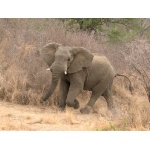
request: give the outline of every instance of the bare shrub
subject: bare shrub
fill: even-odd
[[[113,65],[116,70],[120,73],[124,73],[129,76],[134,84],[134,96],[131,96],[128,87],[128,82],[122,78],[115,79],[113,90],[113,95],[116,106],[120,108],[122,112],[122,120],[124,119],[128,121],[129,124],[135,127],[140,126],[149,126],[149,110],[150,112],[149,106],[145,98],[145,92],[143,87],[149,87],[150,72],[149,47],[149,41],[135,41],[131,43],[127,43],[120,45],[113,45],[108,43],[102,44],[100,43],[92,36],[84,32],[75,32],[73,33],[66,31],[66,26],[56,19],[0,19],[0,100],[8,101],[14,103],[35,105],[39,105],[39,101],[44,91],[50,83],[50,79],[51,73],[46,70],[47,66],[39,54],[39,50],[46,44],[53,41],[64,45],[84,47],[88,49],[92,52],[97,52],[106,55],[109,59]],[[54,105],[58,100],[59,93],[57,88],[53,94],[49,99],[45,105]],[[78,97],[81,101],[81,105],[86,102],[86,100],[90,98],[90,92],[83,91]],[[131,66],[133,70],[130,70],[129,66]],[[99,106],[97,109],[101,109]]]
[[[39,54],[39,50],[46,44],[53,41],[60,43],[64,45],[85,47],[91,50],[99,51],[100,47],[98,43],[92,37],[87,34],[83,32],[73,33],[67,32],[65,29],[65,25],[61,22],[56,19],[0,19],[0,26],[1,30],[0,49],[0,78],[1,76],[0,87],[1,99],[4,99],[8,101],[17,103],[26,104],[33,104],[38,105],[38,102],[43,92],[47,87],[50,83],[50,76],[51,76],[50,72],[46,72],[46,65]],[[51,104],[56,102],[58,94],[57,89],[53,95]]]
[[[135,72],[139,75],[137,76],[141,82],[141,83],[144,87],[147,94],[147,96],[150,102],[150,42],[146,40],[136,40],[131,43],[127,44],[127,47],[129,51],[129,55],[125,55],[127,56],[125,57],[130,66],[133,70]]]

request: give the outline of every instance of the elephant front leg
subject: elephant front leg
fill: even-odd
[[[104,83],[100,82],[101,83],[97,84],[97,86],[96,86],[92,89],[92,93],[91,97],[89,101],[84,108],[83,108],[79,111],[84,114],[89,114],[93,107],[98,98],[101,96],[105,89],[105,86],[104,89],[100,87],[104,87],[103,86]]]
[[[106,91],[101,95],[106,99],[107,103],[107,106],[109,110],[111,110],[115,108],[113,101],[112,94],[111,90],[110,89],[106,89]]]
[[[60,93],[59,106],[61,109],[64,109],[66,105],[67,94],[68,94],[70,83],[65,80],[61,79],[60,82]]]
[[[83,108],[79,111],[83,114],[89,114],[93,107],[96,101],[100,95],[99,93],[97,94],[93,94],[92,92],[92,95],[89,101],[84,108]]]
[[[79,104],[78,100],[76,100],[77,95],[78,96],[82,89],[80,88],[75,87],[77,86],[70,86],[69,91],[67,97],[66,104],[70,107],[74,107],[72,108],[78,109],[79,108]]]

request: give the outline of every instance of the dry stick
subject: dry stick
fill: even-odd
[[[149,86],[147,84],[144,76],[138,68],[133,64],[132,64],[134,69],[139,73],[143,80],[146,86],[147,87]]]
[[[143,68],[143,71],[145,75],[149,81],[150,83],[150,80],[145,70]]]
[[[28,123],[26,124],[33,124],[40,123],[41,124],[43,120],[42,117],[40,120]]]
[[[146,72],[144,69],[142,69],[143,73],[144,73],[144,75],[141,72],[138,68],[133,65],[136,70],[142,76],[143,79],[143,81],[145,85],[145,90],[147,94],[148,98],[150,102],[150,87],[148,85],[146,81],[145,76],[147,77],[148,80],[150,81],[149,77],[148,76]],[[146,75],[144,76],[144,75]]]

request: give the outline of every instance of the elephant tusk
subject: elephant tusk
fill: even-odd
[[[64,73],[66,76],[67,72],[67,71],[65,71]]]
[[[45,69],[48,71],[51,69],[49,68]]]

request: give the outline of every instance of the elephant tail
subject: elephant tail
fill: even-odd
[[[133,95],[133,88],[132,84],[130,80],[127,76],[120,74],[117,73],[115,76],[115,77],[120,76],[124,77],[128,80],[130,84],[129,85],[129,89],[132,95]]]

